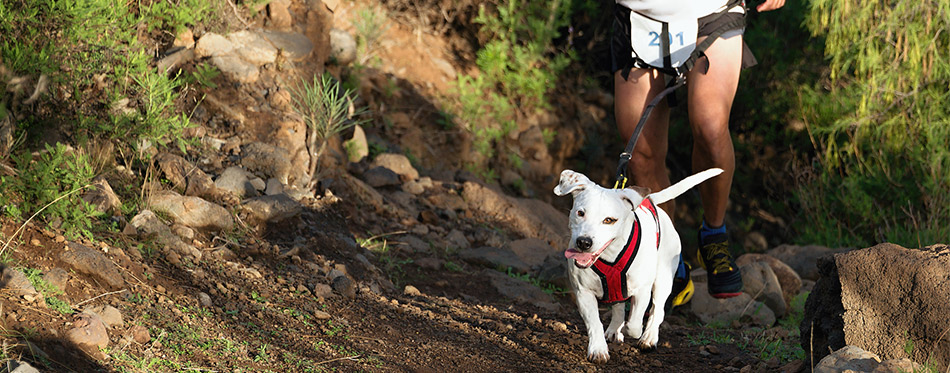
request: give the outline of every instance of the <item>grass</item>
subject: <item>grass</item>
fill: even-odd
[[[501,272],[506,273],[509,277],[523,281],[535,286],[539,288],[544,292],[548,294],[563,294],[569,292],[564,289],[552,284],[544,282],[535,277],[533,277],[527,274],[521,274],[513,272],[510,267]]]

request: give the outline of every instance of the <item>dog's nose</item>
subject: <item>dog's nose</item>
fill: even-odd
[[[577,248],[583,251],[589,250],[591,248],[592,244],[593,243],[591,238],[581,236],[583,237],[578,237],[576,240],[576,244]]]

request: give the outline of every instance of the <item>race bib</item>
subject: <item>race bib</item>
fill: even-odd
[[[664,22],[656,21],[631,10],[630,15],[632,53],[634,58],[639,58],[651,66],[664,67],[663,63],[665,55],[661,38]],[[672,67],[677,68],[686,61],[696,46],[696,39],[698,31],[698,23],[696,19],[674,20],[668,23],[669,36],[668,41]]]

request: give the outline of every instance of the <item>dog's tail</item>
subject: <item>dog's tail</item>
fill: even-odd
[[[649,195],[655,204],[661,204],[671,200],[690,189],[708,179],[720,174],[724,171],[719,168],[713,168],[694,174],[661,191]]]

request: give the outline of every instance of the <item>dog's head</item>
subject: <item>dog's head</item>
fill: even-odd
[[[577,266],[585,268],[591,265],[609,246],[622,247],[636,218],[634,212],[645,197],[636,189],[606,189],[592,182],[585,175],[569,170],[561,172],[559,184],[554,188],[555,195],[562,196],[570,193],[573,197],[573,206],[570,213],[571,240],[565,255],[568,259],[575,259]]]

